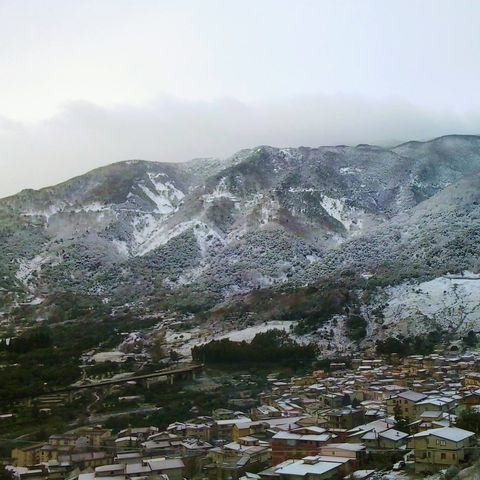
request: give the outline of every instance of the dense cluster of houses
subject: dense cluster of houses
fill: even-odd
[[[83,427],[62,435],[52,435],[47,442],[13,449],[10,470],[18,480],[149,480],[207,479],[212,480],[318,480],[334,478],[376,479],[381,471],[396,470],[401,475],[432,473],[454,465],[461,468],[469,463],[478,447],[475,432],[457,427],[456,422],[462,410],[480,408],[480,357],[465,355],[456,357],[434,354],[427,356],[411,356],[390,364],[381,359],[354,358],[348,367],[342,363],[333,363],[330,371],[316,371],[306,376],[284,379],[272,374],[269,378],[269,388],[259,396],[258,404],[248,411],[221,409],[213,411],[210,416],[198,416],[187,421],[178,421],[161,430],[153,426],[145,428],[127,428],[116,435],[101,427]]]

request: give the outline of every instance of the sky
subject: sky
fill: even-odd
[[[422,140],[450,133],[480,134],[480,2],[467,0],[69,0],[0,0],[0,198],[26,188],[38,188],[59,182],[101,165],[129,159],[178,162],[200,157],[226,157],[240,149],[263,144],[282,146],[371,143],[389,145],[412,139]]]

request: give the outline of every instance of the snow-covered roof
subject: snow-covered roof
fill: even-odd
[[[403,439],[408,436],[408,434],[394,429],[390,429],[385,431],[384,431],[379,434],[380,437],[395,441]]]
[[[273,439],[290,440],[318,441],[326,441],[333,437],[330,433],[320,434],[298,434],[287,432],[279,432],[273,436]]]
[[[413,438],[425,437],[430,435],[456,442],[462,441],[475,435],[475,433],[462,429],[455,427],[446,427],[442,428],[431,429],[410,436]]]
[[[309,474],[320,475],[338,468],[343,464],[349,461],[349,458],[339,457],[332,457],[318,456],[315,463],[305,463],[304,460],[297,461],[283,467],[276,469],[276,473],[282,475],[290,475],[305,476]],[[314,460],[313,456],[311,460]]]
[[[396,396],[398,397],[415,402],[419,402],[425,399],[427,395],[409,390],[407,391],[401,392]]]

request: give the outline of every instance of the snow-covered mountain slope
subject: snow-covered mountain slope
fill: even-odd
[[[410,142],[391,149],[367,145],[308,148],[286,148],[260,147],[239,152],[231,158],[196,160],[182,164],[129,161],[103,167],[58,185],[37,191],[27,190],[0,201],[0,287],[22,298],[29,295],[42,297],[57,291],[76,290],[115,303],[136,302],[145,305],[178,296],[190,296],[190,303],[207,301],[208,306],[242,293],[288,283],[297,286],[315,282],[349,269],[357,273],[391,279],[394,285],[425,275],[434,278],[467,270],[478,272],[478,246],[480,242],[479,200],[480,136],[447,136],[427,142]]]

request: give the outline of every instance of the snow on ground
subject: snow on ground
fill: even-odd
[[[114,239],[113,242],[113,243],[115,247],[122,256],[128,257],[129,255],[129,251],[128,246],[126,242]]]
[[[184,193],[180,190],[175,187],[172,182],[168,181],[164,183],[158,180],[159,177],[167,177],[166,173],[160,173],[156,175],[153,174],[148,172],[148,176],[158,192],[168,192],[168,197],[177,201],[181,201],[184,197]]]
[[[321,205],[328,214],[344,225],[345,229],[349,232],[351,230],[355,219],[357,215],[355,209],[347,206],[344,199],[336,199],[323,195]],[[361,225],[358,226],[361,228]]]
[[[145,215],[144,217],[133,219],[134,235],[134,240],[136,244],[136,254],[142,256],[154,249],[165,244],[171,239],[181,234],[189,228],[193,226],[194,222],[191,221],[180,223],[172,227],[165,225],[162,220],[158,220],[152,215]]]
[[[109,207],[98,202],[94,202],[80,206],[68,204],[62,202],[62,203],[54,205],[54,203],[47,208],[42,210],[30,210],[23,213],[23,215],[28,216],[41,216],[45,217],[47,223],[51,217],[57,214],[66,213],[96,212],[99,212],[109,210]]]
[[[16,278],[23,283],[27,283],[31,276],[35,272],[39,272],[42,265],[48,262],[50,258],[41,254],[38,254],[33,258],[29,260],[22,260],[19,262],[19,266],[16,273]]]
[[[209,194],[205,194],[201,196],[205,203],[210,203],[220,198],[225,198],[229,199],[234,202],[239,202],[239,200],[233,193],[229,191],[226,185],[226,178],[222,177],[214,190]]]
[[[194,230],[193,231],[200,249],[202,257],[206,257],[205,256],[209,249],[213,248],[216,245],[224,245],[224,239],[215,231],[209,227],[205,224],[200,222],[193,222],[194,226]]]
[[[151,215],[145,215],[142,222],[134,218],[134,238],[137,245],[136,254],[142,256],[151,251],[167,243],[173,238],[180,235],[192,227],[192,229],[203,257],[206,252],[215,245],[220,245],[224,243],[224,239],[219,234],[204,223],[196,220],[192,220],[180,223],[173,226],[163,223],[157,220]]]
[[[242,330],[232,331],[222,335],[215,339],[223,339],[227,338],[233,341],[244,341],[251,342],[256,334],[265,332],[276,329],[286,331],[290,331],[290,327],[295,323],[292,321],[272,321],[246,328]]]
[[[154,233],[158,229],[160,222],[151,214],[148,214],[140,216],[134,218],[132,223],[133,229],[133,240],[136,245],[140,246],[149,240]]]
[[[108,351],[106,352],[101,352],[97,353],[92,357],[93,359],[96,363],[102,363],[107,361],[116,362],[121,362],[125,356],[124,352],[118,351]]]
[[[154,190],[142,184],[138,185],[145,194],[156,206],[156,212],[163,215],[167,215],[175,211],[179,202],[184,198],[184,194],[169,181],[163,182],[159,180],[159,177],[165,176],[165,174],[159,174],[155,175],[150,172],[148,175],[152,185],[154,186]]]
[[[276,201],[271,198],[262,204],[261,209],[261,223],[266,224],[274,220],[278,216],[278,212],[280,208],[280,204]]]
[[[421,333],[439,327],[454,332],[465,332],[471,329],[476,330],[480,328],[480,275],[467,272],[462,275],[448,275],[436,278],[430,281],[419,283],[408,282],[394,287],[388,287],[377,300],[377,305],[383,305],[384,323],[394,331],[409,335]]]
[[[317,344],[322,352],[326,355],[330,354],[347,353],[351,351],[353,347],[353,343],[349,338],[347,334],[346,321],[346,317],[343,315],[335,315],[319,327],[314,333],[307,335],[300,340],[307,343],[312,342]]]
[[[167,328],[165,339],[170,348],[175,350],[182,355],[189,356],[193,347],[199,345],[207,343],[213,340],[218,340],[227,338],[233,341],[252,341],[256,334],[275,329],[290,331],[291,327],[295,322],[289,321],[282,322],[278,321],[272,321],[238,330],[225,331],[223,324],[219,326],[214,330],[215,327],[208,329],[204,327],[196,327],[188,331],[176,332]]]
[[[145,186],[143,185],[138,185],[141,189],[150,200],[155,204],[157,212],[163,215],[167,215],[174,211],[174,207],[168,197],[157,192],[154,192]]]
[[[43,216],[48,221],[49,217],[63,210],[65,206],[66,205],[62,203],[58,205],[50,205],[47,209],[39,210],[31,210],[23,212],[23,215],[28,216]]]
[[[349,174],[361,173],[363,171],[359,168],[351,167],[343,167],[339,169],[340,174],[344,175]]]

